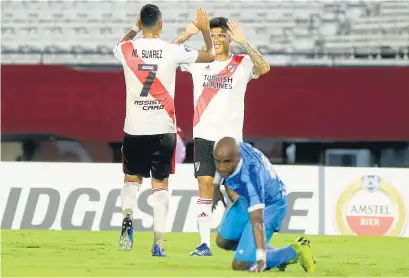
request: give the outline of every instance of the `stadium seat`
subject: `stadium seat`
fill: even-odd
[[[406,61],[409,45],[409,1],[361,1],[357,2],[341,1],[276,1],[270,2],[222,1],[216,2],[206,1],[199,2],[202,7],[209,11],[210,16],[223,16],[235,19],[241,22],[250,42],[266,55],[270,55],[270,61],[276,59],[275,55],[297,55],[297,59],[314,60],[314,53],[335,57],[339,60],[345,59],[349,61],[352,52],[367,50],[367,57],[382,54],[384,50],[395,51],[396,59]],[[34,1],[17,1],[1,0],[2,50],[3,55],[33,55],[53,53],[65,53],[66,57],[73,55],[94,53],[93,57],[113,54],[109,51],[132,26],[135,22],[139,8],[149,1],[56,1],[52,0]],[[194,16],[197,2],[181,1],[156,1],[163,13],[164,21],[163,39],[172,40]],[[192,47],[202,48],[201,35],[191,39],[189,43]]]

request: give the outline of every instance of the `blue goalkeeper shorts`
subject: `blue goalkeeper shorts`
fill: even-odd
[[[256,249],[253,231],[253,227],[251,222],[250,217],[245,200],[240,196],[227,211],[221,223],[219,230],[219,235],[226,240],[237,241],[239,242],[234,257],[237,260],[249,262],[256,262]],[[287,202],[286,198],[284,198],[274,204],[264,208],[264,215],[266,239],[266,243],[268,244],[274,233],[279,231],[287,211]]]

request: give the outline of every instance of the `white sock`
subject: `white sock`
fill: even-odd
[[[198,214],[197,219],[198,227],[200,234],[201,239],[201,243],[206,243],[210,248],[210,239],[211,227],[212,205],[212,199],[207,199],[199,198],[197,201],[197,208]]]
[[[153,207],[154,229],[154,243],[156,243],[163,247],[163,236],[166,231],[167,220],[168,214],[170,197],[167,188],[157,188],[153,190]]]
[[[129,182],[125,181],[122,189],[121,190],[121,198],[123,215],[125,216],[128,214],[133,215],[133,210],[139,191],[141,185],[139,183],[135,182]]]

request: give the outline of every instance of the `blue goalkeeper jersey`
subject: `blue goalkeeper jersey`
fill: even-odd
[[[233,174],[225,179],[227,186],[241,196],[247,201],[247,205],[248,211],[252,211],[261,208],[273,206],[279,203],[287,196],[286,188],[284,184],[277,175],[272,165],[266,156],[249,144],[245,143],[240,143],[241,159]]]

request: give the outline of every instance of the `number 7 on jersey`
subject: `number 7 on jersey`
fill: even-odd
[[[143,85],[140,96],[143,97],[147,97],[151,88],[152,84],[154,83],[158,66],[154,64],[139,64],[138,66],[138,70],[141,71],[149,71],[148,75]]]

